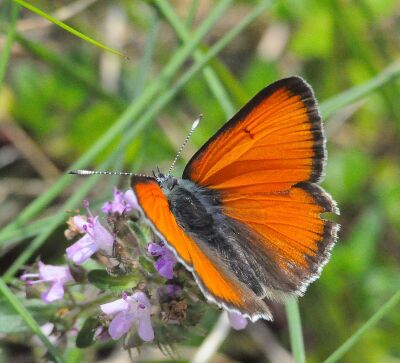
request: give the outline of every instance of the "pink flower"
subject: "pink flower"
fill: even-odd
[[[233,311],[229,311],[228,314],[229,322],[233,329],[238,330],[242,330],[246,328],[248,323],[247,319],[241,314],[239,312]]]
[[[39,261],[38,265],[39,269],[39,273],[29,273],[23,274],[20,278],[25,281],[29,284],[46,283],[50,283],[50,288],[41,295],[41,299],[46,302],[50,302],[62,299],[64,295],[64,285],[68,282],[73,280],[72,276],[70,272],[69,267],[65,266],[59,266],[47,265]]]
[[[155,257],[160,256],[154,264],[154,265],[159,274],[164,277],[168,279],[173,279],[173,269],[177,262],[175,255],[165,246],[154,243],[150,243],[148,246],[148,251],[151,255]]]
[[[85,234],[82,238],[66,249],[67,257],[79,265],[83,263],[95,253],[100,250],[109,255],[112,254],[114,239],[110,232],[104,227],[101,224],[98,216],[93,216],[88,207],[88,202],[83,203],[88,211],[88,216],[87,220],[81,216],[75,216],[73,219],[74,225],[78,228],[80,232]]]
[[[138,202],[134,193],[132,190],[129,190],[124,193],[116,188],[115,187],[113,193],[114,199],[103,204],[102,211],[107,214],[121,214],[128,213],[135,209],[135,210],[139,210]]]
[[[100,307],[103,312],[108,315],[113,316],[112,320],[109,326],[108,332],[112,339],[117,340],[130,331],[133,326],[137,327],[138,334],[142,340],[148,342],[154,340],[154,331],[151,324],[151,305],[146,295],[141,292],[136,292],[130,296],[126,294],[123,294],[122,298],[106,304],[101,305]]]

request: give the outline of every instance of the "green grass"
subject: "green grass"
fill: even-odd
[[[68,159],[60,160],[61,165],[71,162],[67,170],[91,167],[101,169],[123,168],[127,164],[124,155],[131,155],[129,163],[137,166],[158,161],[146,155],[154,152],[143,140],[156,139],[164,159],[169,159],[171,148],[161,134],[151,133],[149,129],[163,113],[177,119],[183,107],[205,109],[212,117],[228,119],[242,103],[252,95],[257,82],[267,83],[286,74],[280,71],[281,60],[259,60],[254,50],[240,67],[240,76],[223,63],[226,55],[217,58],[224,51],[245,58],[235,46],[243,35],[253,38],[252,27],[259,23],[259,34],[278,21],[287,25],[291,36],[286,46],[289,55],[286,60],[295,59],[302,70],[301,74],[309,79],[319,96],[322,116],[328,122],[359,100],[364,102],[359,111],[332,138],[325,186],[339,201],[343,216],[340,221],[344,228],[332,259],[321,278],[299,302],[303,313],[301,318],[297,301],[291,299],[286,305],[291,350],[296,362],[324,362],[382,360],[400,356],[389,333],[378,324],[383,318],[393,333],[398,331],[400,322],[395,313],[400,299],[399,285],[384,282],[398,274],[397,261],[388,251],[396,251],[396,241],[400,239],[399,218],[400,193],[397,185],[400,175],[396,145],[399,139],[399,108],[396,99],[399,89],[400,65],[393,50],[399,42],[397,35],[389,36],[380,25],[395,12],[396,5],[389,1],[386,6],[363,1],[344,7],[338,2],[297,4],[290,7],[284,2],[257,1],[247,5],[247,11],[234,18],[236,22],[210,43],[204,39],[239,6],[230,0],[217,1],[200,23],[195,16],[202,2],[193,1],[184,18],[170,2],[162,0],[127,7],[127,13],[140,10],[141,22],[134,15],[128,19],[136,26],[135,31],[145,33],[142,56],[132,55],[134,63],[123,64],[124,72],[136,73],[127,97],[109,92],[100,85],[97,76],[83,59],[96,48],[121,54],[87,37],[81,22],[72,20],[69,27],[29,2],[16,0],[3,2],[1,30],[5,40],[0,59],[0,82],[18,94],[18,87],[13,84],[14,75],[19,66],[10,63],[13,45],[19,43],[31,57],[73,84],[101,104],[111,108],[117,115],[76,160]],[[0,232],[0,248],[24,248],[7,268],[0,283],[0,291],[10,307],[18,313],[26,324],[42,341],[57,362],[68,359],[46,339],[29,310],[5,283],[13,284],[16,273],[29,261],[35,259],[66,219],[65,210],[78,207],[83,199],[98,186],[100,178],[93,177],[80,181],[69,175],[63,175],[43,193],[28,204]],[[75,56],[56,52],[49,43],[32,40],[17,31],[17,21],[21,13],[20,5],[49,20],[62,29],[77,36]],[[368,255],[368,267],[358,253],[361,247],[355,243],[365,228],[357,226],[357,220],[368,221],[362,211],[372,211],[371,223],[377,223],[376,233],[370,236],[369,246],[378,256]],[[164,25],[177,36],[176,48],[164,53],[157,47]],[[214,124],[194,135],[194,143],[200,143],[216,129]],[[312,12],[325,21],[326,32],[318,31],[320,25],[309,16]],[[30,124],[20,116],[23,127],[38,131],[32,117]],[[75,191],[60,202],[60,194],[72,185]],[[91,101],[76,108],[68,117],[75,118]],[[58,211],[46,217],[46,209],[57,201]],[[68,361],[79,358],[79,353],[70,351]],[[365,34],[366,25],[375,27],[373,34]],[[55,76],[53,80],[63,89],[62,80]],[[17,106],[22,107],[24,100],[17,100]],[[17,110],[12,116],[19,120]],[[382,216],[374,220],[375,212]]]

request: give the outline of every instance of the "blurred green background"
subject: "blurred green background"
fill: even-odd
[[[182,43],[170,23],[153,1],[39,0],[30,3],[58,17],[62,8],[65,23],[129,56],[129,60],[103,51],[24,9],[20,9],[16,26],[17,31],[0,97],[0,225],[12,222],[29,203],[44,192],[109,129],[133,100],[139,98],[148,83],[157,81],[161,71]],[[338,347],[400,288],[400,85],[395,71],[391,80],[366,97],[350,103],[325,119],[329,155],[324,186],[338,202],[341,212],[338,220],[342,226],[338,243],[320,279],[312,285],[300,303],[305,344],[308,362],[320,362]],[[210,65],[236,110],[261,88],[282,77],[298,74],[310,82],[320,103],[378,75],[398,60],[400,53],[400,3],[395,0],[312,0],[300,1],[274,1],[211,61]],[[124,148],[118,148],[123,132],[101,151],[88,166],[95,169],[113,153],[110,170],[140,170],[148,173],[157,166],[166,171],[195,118],[201,113],[205,116],[179,163],[178,174],[192,153],[226,121],[229,105],[223,109],[202,75],[198,72],[185,86]],[[373,328],[342,358],[342,362],[400,362],[400,315],[398,306]],[[42,231],[51,215],[62,208],[62,203],[80,188],[83,179],[76,178],[74,184],[61,191],[53,202],[25,225],[24,236],[17,231],[1,243],[1,270],[5,272],[31,239]],[[255,330],[233,333],[221,348],[225,361],[266,362],[271,359],[254,336],[258,334]],[[259,3],[254,1],[233,1],[204,39],[201,48],[204,52],[219,40]],[[215,7],[215,0],[169,2],[182,21],[195,30]],[[51,262],[59,260],[64,252],[65,245],[62,225],[47,237],[30,261],[39,255]],[[282,307],[276,306],[276,322],[265,324],[265,331],[273,333],[279,345],[289,350],[286,318]],[[90,199],[108,200],[114,180],[104,177],[90,191]],[[5,49],[9,8],[1,8],[1,47]],[[189,59],[172,79],[176,80],[194,61]],[[162,92],[140,114],[147,112]],[[124,178],[119,184],[127,189],[128,181]]]

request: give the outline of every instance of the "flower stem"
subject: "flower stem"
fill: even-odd
[[[291,297],[285,304],[289,327],[289,332],[292,351],[295,361],[295,363],[305,363],[306,361],[304,347],[303,337],[301,323],[301,319],[297,299]]]

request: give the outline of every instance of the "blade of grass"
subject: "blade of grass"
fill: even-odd
[[[7,286],[2,278],[0,278],[0,292],[3,296],[8,304],[19,314],[26,324],[32,331],[43,343],[53,357],[55,361],[59,363],[63,363],[64,361],[62,354],[58,350],[48,339],[46,335],[42,331],[40,327],[30,313],[22,304],[19,300]]]
[[[8,65],[12,47],[14,40],[16,32],[16,24],[19,13],[19,5],[13,3],[9,1],[7,5],[6,1],[3,8],[6,12],[9,4],[10,10],[9,19],[5,41],[0,56],[0,91],[1,91],[4,79]]]
[[[192,0],[185,22],[186,27],[189,28],[191,27],[195,18],[199,3],[199,0]]]
[[[398,304],[400,303],[400,291],[397,291],[377,312],[370,317],[364,325],[360,328],[346,341],[323,362],[326,363],[332,363],[340,361],[344,354],[354,346],[369,329],[370,329],[380,320],[392,309]]]
[[[371,76],[376,73],[379,69],[380,60],[381,56],[381,52],[375,49],[373,40],[365,42],[363,32],[367,24],[370,24],[368,20],[364,18],[361,22],[353,21],[354,17],[357,17],[357,6],[351,7],[345,5],[338,2],[333,1],[329,3],[331,4],[333,13],[338,14],[334,18],[336,27],[335,31],[340,37],[340,43],[347,48],[347,52],[352,55],[353,59],[358,59],[366,68]],[[379,90],[386,105],[386,108],[390,114],[392,119],[399,120],[400,111],[397,99],[397,88],[389,85]],[[358,44],[355,48],[354,44]]]
[[[7,233],[5,233],[0,241],[1,250],[0,248],[0,257],[10,249],[19,244],[21,241],[34,236],[41,233],[46,227],[51,220],[52,220],[53,216],[49,216],[33,222],[24,226],[24,227],[18,230],[11,230]]]
[[[152,19],[150,23],[150,30],[147,36],[143,52],[137,71],[136,70],[135,84],[133,92],[133,97],[135,98],[139,96],[143,89],[145,84],[146,76],[148,73],[156,44],[158,34],[160,25],[160,20],[159,13],[155,12]]]
[[[226,91],[210,66],[206,66],[202,72],[206,81],[225,113],[228,119],[234,112],[234,107]],[[191,36],[187,30],[184,22],[180,20],[170,3],[160,0],[156,0],[155,4],[162,14],[169,22],[183,42],[187,42],[190,40]],[[194,53],[195,60],[200,61],[203,56],[203,52],[197,49]]]
[[[240,105],[244,105],[249,99],[250,95],[245,91],[241,84],[226,65],[215,58],[210,63],[213,69],[227,89],[229,89],[233,99],[234,99],[236,104]]]
[[[360,85],[352,88],[337,95],[322,103],[320,108],[323,117],[327,118],[333,114],[333,113],[347,105],[351,104],[365,96],[381,87],[387,83],[394,80],[400,76],[400,63],[395,63],[385,69],[376,76],[367,81]]]
[[[209,333],[205,338],[197,350],[196,353],[190,361],[190,363],[205,363],[210,362],[218,350],[229,334],[231,329],[227,313],[226,311],[223,311]]]
[[[103,136],[99,138],[89,150],[79,159],[71,165],[71,169],[81,169],[85,167],[110,143],[124,130],[131,124],[133,119],[139,116],[143,111],[161,91],[165,90],[173,76],[179,71],[182,65],[191,54],[218,19],[226,10],[232,0],[220,0],[194,34],[190,42],[185,44],[177,50],[158,76],[144,90],[140,97],[131,102],[127,108]],[[9,224],[0,232],[0,236],[5,232],[22,226],[35,216],[53,200],[63,190],[74,180],[70,175],[62,175],[53,185],[48,191],[37,198],[24,209],[14,221]]]
[[[212,92],[224,111],[227,118],[233,115],[235,109],[229,98],[229,96],[211,67],[209,65],[203,69],[203,75]],[[183,42],[187,42],[190,41],[191,36],[186,27],[183,21],[181,21],[169,2],[164,0],[156,0],[155,4],[161,13],[168,21]],[[199,62],[203,56],[203,52],[197,49],[194,53],[194,59]]]
[[[98,47],[104,50],[114,54],[125,58],[129,58],[122,53],[103,44],[83,34],[75,29],[60,21],[29,3],[23,0],[12,0],[29,10],[46,19],[60,27],[70,33]]]
[[[236,100],[238,105],[243,105],[248,101],[249,97],[243,89],[240,84],[233,76],[227,67],[216,58],[210,61],[210,66],[208,66],[204,69],[203,73],[214,95],[219,101],[227,117],[231,116],[234,112],[233,102],[228,99],[227,93],[224,89],[224,85],[233,95]],[[173,27],[182,41],[188,41],[190,38],[187,22],[183,23],[178,16],[171,5],[162,1],[156,1],[155,4],[159,9],[162,14],[169,22]],[[201,50],[197,50],[194,55],[197,60],[208,48],[202,45]]]
[[[303,338],[299,308],[297,299],[292,297],[287,301],[285,305],[289,328],[289,332],[292,351],[293,356],[296,363],[305,363],[306,361],[305,355]]]
[[[152,109],[147,111],[147,113],[143,116],[144,118],[155,110],[160,110],[168,101],[172,99],[175,95],[192,77],[204,67],[228,44],[246,27],[271,4],[271,0],[262,0],[254,7],[250,13],[245,16],[237,26],[225,34],[225,36],[212,46],[205,55],[201,55],[201,58],[184,74],[177,81],[172,88],[171,88],[154,102]]]
[[[140,60],[138,68],[134,82],[133,98],[137,98],[142,92],[145,86],[146,76],[149,72],[154,51],[157,41],[157,36],[159,31],[160,21],[160,17],[158,13],[159,12],[155,12],[150,22],[150,30],[147,35],[145,42],[143,54]],[[126,149],[128,145],[121,147],[121,145],[118,146],[119,150],[116,155],[116,161],[117,162],[113,163],[115,170],[121,170],[123,166],[124,162],[124,156]],[[117,175],[113,175],[110,179],[109,186],[110,190],[112,186],[117,185],[117,181],[121,178]],[[138,164],[135,159],[135,168],[139,168],[139,162]],[[136,172],[139,170],[136,169],[131,172]]]

